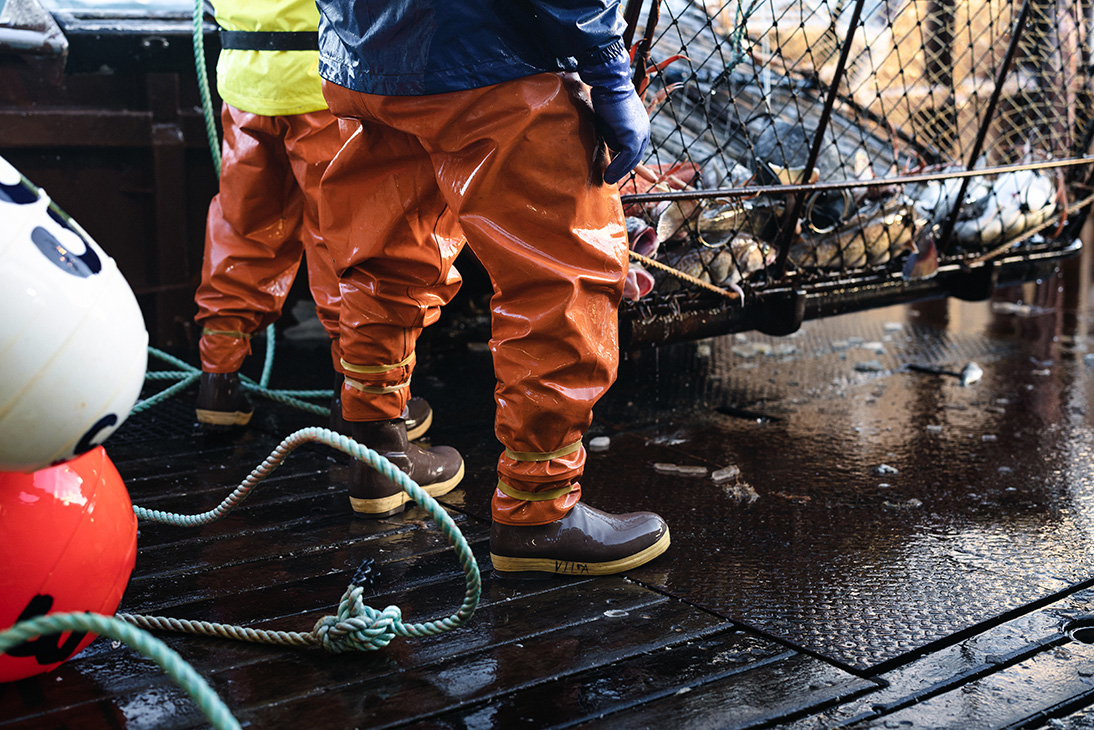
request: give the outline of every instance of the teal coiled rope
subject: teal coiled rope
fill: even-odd
[[[108,637],[126,643],[154,661],[188,693],[217,730],[236,730],[242,727],[226,706],[198,673],[175,652],[158,639],[113,617],[90,613],[55,613],[20,622],[0,633],[0,654],[21,643],[38,636],[59,633],[65,631],[81,631]]]
[[[272,400],[325,417],[330,415],[330,408],[301,400],[301,398],[313,397],[332,398],[333,390],[279,390],[266,387],[273,361],[273,350],[274,334],[272,324],[267,331],[268,343],[262,379],[258,382],[241,374],[241,380],[245,389]],[[152,347],[148,347],[149,355],[160,359],[177,368],[177,371],[147,371],[146,380],[178,380],[175,384],[136,404],[130,412],[139,413],[167,399],[197,382],[201,375],[201,370],[176,357]]]
[[[472,552],[461,532],[439,503],[404,473],[383,456],[350,438],[327,429],[311,427],[300,430],[285,438],[271,454],[243,480],[237,488],[214,509],[195,515],[184,515],[134,506],[137,518],[180,526],[199,526],[220,519],[242,502],[295,448],[310,442],[324,443],[364,462],[398,484],[420,506],[426,510],[455,549],[465,573],[466,588],[463,603],[457,612],[446,618],[425,623],[408,624],[403,622],[399,608],[392,605],[378,612],[361,601],[362,587],[351,583],[340,603],[338,615],[321,619],[309,635],[293,632],[231,631],[223,625],[143,617],[139,620],[123,613],[118,616],[145,626],[173,630],[194,630],[197,625],[197,632],[246,640],[300,645],[315,644],[334,652],[377,649],[387,645],[395,636],[418,637],[440,634],[459,627],[470,619],[477,607],[481,592],[481,575]]]
[[[304,428],[289,436],[216,508],[197,515],[184,515],[134,506],[134,513],[141,519],[181,526],[205,525],[222,518],[243,501],[297,446],[312,442],[325,443],[369,464],[397,484],[436,521],[455,548],[466,577],[465,597],[456,614],[426,623],[405,623],[397,605],[378,610],[363,603],[363,591],[356,576],[340,599],[337,615],[321,617],[310,632],[267,631],[216,623],[120,613],[113,617],[89,613],[67,613],[51,614],[21,622],[0,633],[0,654],[33,637],[68,631],[84,631],[120,640],[152,659],[188,693],[217,730],[235,730],[241,726],[209,685],[175,652],[140,628],[168,630],[261,643],[297,646],[317,646],[334,653],[375,650],[385,647],[396,637],[422,637],[440,634],[462,626],[475,613],[481,593],[481,577],[476,561],[462,533],[437,501],[383,456],[348,437],[322,428]]]
[[[197,78],[202,101],[207,138],[218,178],[221,170],[221,158],[218,135],[214,116],[212,112],[211,97],[205,60],[203,27],[204,19],[204,0],[195,0],[193,15],[193,46]]]

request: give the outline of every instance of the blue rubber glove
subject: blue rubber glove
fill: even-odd
[[[599,128],[609,148],[617,153],[605,171],[604,182],[613,185],[636,167],[641,160],[650,138],[650,127],[648,114],[633,86],[628,55],[621,53],[605,61],[582,67],[578,72],[582,81],[590,86],[593,109],[599,123]]]

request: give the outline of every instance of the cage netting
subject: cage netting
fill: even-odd
[[[875,284],[875,296],[857,306],[881,305],[908,292],[929,292],[928,282],[938,274],[1074,253],[1074,225],[1089,203],[1091,5],[1066,0],[1013,2],[994,0],[631,0],[635,84],[651,115],[652,140],[644,161],[621,186],[632,254],[622,315],[635,320],[656,311],[744,307],[784,291],[817,295],[856,283]],[[757,323],[746,317],[724,321],[723,329],[749,329]]]

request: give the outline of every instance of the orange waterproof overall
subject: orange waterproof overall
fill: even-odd
[[[601,182],[607,152],[597,140],[584,85],[568,74],[542,74],[482,88],[417,97],[367,95],[324,81],[324,94],[333,113],[361,124],[332,162],[322,182],[322,226],[342,281],[341,343],[346,381],[342,394],[344,417],[352,422],[398,418],[408,398],[416,339],[457,291],[461,280],[453,265],[465,238],[493,281],[491,349],[496,376],[496,435],[506,448],[498,462],[499,483],[492,500],[493,520],[507,524],[543,524],[563,517],[581,497],[579,482],[586,456],[581,440],[592,419],[592,407],[615,380],[618,361],[618,308],[627,268],[627,239],[617,188]]]
[[[204,328],[199,347],[203,371],[215,373],[237,372],[250,351],[250,337],[278,319],[303,255],[305,251],[309,284],[320,320],[332,340],[332,357],[338,371],[338,279],[318,228],[319,182],[330,160],[342,146],[338,119],[326,110],[283,116],[264,116],[245,112],[224,103],[222,118],[224,131],[220,192],[213,199],[208,214],[202,280],[196,294],[197,322]]]

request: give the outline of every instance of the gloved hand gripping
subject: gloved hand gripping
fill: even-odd
[[[621,53],[607,60],[582,67],[579,71],[580,79],[591,87],[591,95],[594,112],[598,119],[600,131],[608,145],[617,154],[604,172],[604,182],[614,184],[636,167],[641,160],[650,138],[649,116],[632,84],[629,59],[626,53]]]

